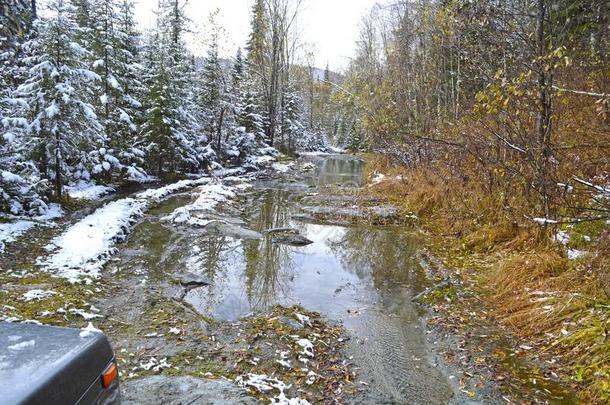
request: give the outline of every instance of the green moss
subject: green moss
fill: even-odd
[[[172,369],[164,370],[164,374],[181,374],[186,373],[197,376],[201,376],[203,374],[210,373],[216,376],[225,376],[227,375],[225,364],[208,359],[196,352],[184,351],[173,356],[168,360],[174,367],[178,367],[180,370]]]
[[[23,301],[22,296],[28,289],[20,289],[9,292],[4,299],[6,302],[10,302],[15,309],[12,315],[19,316],[25,319],[30,319],[37,320],[46,324],[59,325],[70,325],[72,320],[81,320],[81,316],[64,312],[56,312],[61,309],[68,311],[69,308],[77,308],[88,310],[88,306],[83,298],[89,297],[85,291],[86,287],[78,284],[71,284],[62,280],[52,279],[43,275],[20,278],[21,284],[46,290],[54,291],[56,294],[40,300]]]
[[[453,286],[449,286],[441,289],[434,290],[427,294],[424,301],[429,304],[438,304],[449,301],[450,302],[456,302],[458,297],[456,288]]]

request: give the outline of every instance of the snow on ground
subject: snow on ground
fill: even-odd
[[[555,240],[564,246],[567,250],[567,256],[569,260],[574,260],[583,256],[587,253],[581,250],[573,249],[568,246],[570,241],[570,236],[568,232],[564,230],[558,230],[555,235]]]
[[[50,271],[73,282],[84,276],[90,279],[99,277],[100,270],[114,250],[114,244],[125,239],[132,221],[143,214],[144,201],[126,198],[108,204],[86,217],[69,228],[66,232],[52,240],[51,244],[47,246],[47,250],[54,253],[45,259],[39,259],[39,263],[45,270]]]
[[[280,173],[284,173],[288,172],[290,168],[293,164],[292,163],[286,164],[276,162],[271,165],[271,166],[274,170]]]
[[[64,187],[66,191],[70,197],[76,199],[80,199],[90,201],[95,201],[101,199],[102,197],[115,191],[114,187],[100,185],[96,185],[95,183],[83,181],[78,182],[78,183]]]
[[[368,185],[368,187],[372,187],[383,182],[390,181],[403,181],[404,177],[399,175],[397,176],[389,177],[382,173],[375,172],[373,177]]]
[[[326,156],[330,155],[345,154],[347,151],[344,149],[330,146],[325,149],[326,150],[308,151],[297,151],[298,156]]]
[[[37,226],[55,226],[55,224],[52,220],[63,216],[63,209],[57,204],[50,204],[45,214],[36,217],[25,219],[16,218],[13,222],[0,223],[0,253],[3,252],[7,244],[15,242],[18,238],[28,231]]]
[[[146,199],[159,200],[171,194],[183,191],[201,185],[208,184],[212,179],[208,177],[203,177],[203,178],[191,180],[182,180],[177,182],[160,188],[154,189],[150,189],[138,194],[135,198],[142,199]]]
[[[14,242],[17,238],[35,226],[35,222],[24,220],[19,220],[19,221],[8,223],[0,223],[0,253],[5,249],[6,244]]]
[[[302,338],[300,339],[296,339],[296,343],[300,346],[302,347],[302,354],[303,354],[310,357],[314,357],[314,348],[313,344],[310,340]]]
[[[242,189],[245,187],[237,187],[240,185],[229,186],[221,184],[211,184],[205,186],[199,187],[196,191],[198,195],[197,199],[192,203],[176,209],[169,215],[163,218],[163,220],[175,223],[188,223],[192,225],[200,225],[201,220],[193,216],[194,212],[202,213],[213,211],[218,204],[229,201],[236,197],[236,189]]]
[[[28,291],[22,295],[22,299],[27,302],[32,301],[38,301],[43,300],[49,298],[54,295],[57,294],[55,291],[49,290],[34,289]]]
[[[265,155],[263,156],[252,156],[248,158],[246,163],[259,167],[262,167],[267,166],[271,164],[277,160],[274,156]]]
[[[219,204],[228,202],[235,197],[237,192],[248,188],[251,185],[239,177],[228,177],[224,179],[225,185],[209,177],[183,180],[166,186],[141,192],[134,197],[121,199],[107,204],[68,228],[64,233],[54,238],[46,248],[49,252],[49,256],[38,258],[38,264],[45,270],[72,282],[83,281],[89,283],[98,278],[102,268],[116,250],[115,244],[125,240],[133,224],[151,205],[170,195],[197,187],[194,191],[196,198],[194,202],[178,209],[163,219],[176,223],[189,223],[202,221],[194,214],[213,211]],[[94,188],[82,186],[81,191],[84,195],[94,195]],[[281,172],[287,164],[275,169]],[[0,232],[0,243],[2,237]]]
[[[299,156],[327,156],[332,154],[334,153],[319,151],[308,151],[306,152],[297,152]]]
[[[182,208],[183,213],[175,212],[176,223],[182,218],[186,222],[190,216],[191,211],[212,209],[218,204],[234,197],[236,191],[246,187],[242,184],[227,186],[220,184],[210,184],[212,178],[206,177],[201,179],[184,180],[156,189],[150,189],[138,194],[133,198],[125,198],[107,204],[68,228],[64,233],[54,238],[48,246],[49,256],[39,258],[38,263],[43,269],[72,282],[83,280],[88,283],[99,277],[102,268],[116,250],[115,244],[125,240],[134,222],[154,203],[172,194],[184,191],[194,187],[201,186],[198,190],[199,196],[195,202]]]
[[[214,170],[214,175],[218,177],[223,177],[241,175],[246,174],[247,170],[243,167],[239,166],[240,167],[230,168],[222,168]]]
[[[280,393],[272,399],[272,404],[285,405],[307,405],[311,404],[307,400],[299,398],[287,398],[284,392],[286,389],[290,388],[290,386],[279,380],[263,374],[256,374],[250,373],[246,376],[238,376],[236,381],[239,386],[246,388],[252,388],[262,393],[268,393],[271,391],[276,390]]]

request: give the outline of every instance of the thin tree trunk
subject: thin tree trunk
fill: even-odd
[[[550,156],[551,126],[552,103],[551,96],[552,74],[545,71],[544,65],[544,61],[547,51],[547,43],[545,23],[546,7],[545,0],[538,0],[537,32],[538,52],[539,63],[538,70],[538,83],[539,101],[537,123],[537,134],[539,150],[538,163],[538,171],[540,191],[543,199],[543,206],[545,218],[550,218],[550,207],[548,191],[548,164]]]

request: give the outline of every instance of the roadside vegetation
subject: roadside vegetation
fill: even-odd
[[[344,86],[360,115],[357,149],[369,151],[366,193],[385,198],[417,217],[436,253],[468,283],[473,283],[496,320],[535,351],[560,356],[557,364],[546,364],[575,386],[582,401],[603,403],[610,400],[610,345],[608,341],[610,278],[610,174],[610,76],[607,2],[591,0],[575,1],[537,1],[518,2],[460,1],[439,3],[419,1],[375,7],[363,21],[358,55],[347,74]]]

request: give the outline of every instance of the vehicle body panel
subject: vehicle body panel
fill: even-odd
[[[106,389],[102,388],[101,375],[114,360],[114,354],[110,343],[102,333],[80,333],[79,329],[74,329],[27,324],[19,324],[0,322],[0,404],[77,404],[81,405],[98,404],[120,404],[118,378]]]

